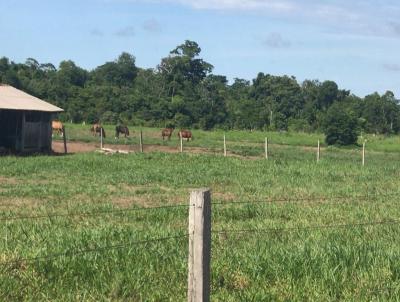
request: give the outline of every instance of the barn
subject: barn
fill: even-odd
[[[54,115],[64,110],[62,109],[8,85],[0,84],[0,150],[21,153],[26,153],[47,152],[51,151],[52,135],[51,122]]]

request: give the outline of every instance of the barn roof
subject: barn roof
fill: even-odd
[[[33,96],[26,93],[13,87],[8,85],[0,84],[0,109],[16,110],[31,111],[58,112],[64,111],[64,110]]]

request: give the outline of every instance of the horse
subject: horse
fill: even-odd
[[[103,138],[106,138],[106,134],[104,128],[101,126],[102,125],[97,123],[93,125],[90,129],[90,132],[94,135],[92,136],[102,135]]]
[[[191,131],[187,130],[181,130],[178,132],[178,136],[179,138],[182,137],[182,139],[186,138],[188,142],[190,138],[192,141],[193,139],[193,137]]]
[[[173,128],[166,128],[162,130],[162,137],[164,142],[165,137],[167,137],[169,141],[171,138],[171,136],[174,130]]]
[[[53,121],[52,122],[52,132],[54,135],[54,132],[62,137],[64,136],[64,130],[62,122],[61,122],[57,120]]]
[[[118,139],[119,138],[119,134],[123,134],[125,137],[125,138],[129,137],[130,134],[129,131],[128,127],[120,125],[117,125],[115,129],[115,139]]]

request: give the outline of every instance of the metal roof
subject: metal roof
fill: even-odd
[[[16,110],[31,111],[58,112],[64,111],[64,110],[33,96],[26,93],[13,87],[8,85],[0,84],[0,109]]]

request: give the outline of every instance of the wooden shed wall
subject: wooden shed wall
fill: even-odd
[[[51,136],[51,120],[52,114],[47,112],[31,111],[0,110],[0,146],[9,150],[19,152],[47,152],[51,150],[51,145],[52,141]]]

